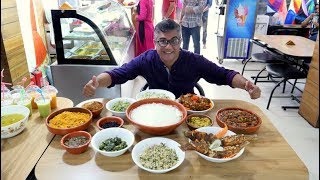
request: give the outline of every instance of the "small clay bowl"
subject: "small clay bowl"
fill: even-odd
[[[94,118],[95,118],[100,115],[104,107],[104,104],[102,102],[96,101],[90,101],[92,102],[88,102],[82,105],[82,108],[85,108],[92,112],[93,119]],[[92,105],[94,104],[95,106]],[[96,106],[98,107],[95,107]]]
[[[202,127],[212,126],[213,125],[213,121],[209,116],[201,114],[191,114],[189,115],[188,115],[186,119],[186,123],[189,129],[191,130],[195,130]],[[195,122],[191,122],[192,117],[193,118],[196,117],[200,118],[200,120],[196,122],[201,123],[199,125],[195,124]],[[208,123],[200,122],[201,121],[205,121],[204,118],[210,119]]]
[[[122,118],[114,116],[107,116],[109,117],[104,117],[99,119],[96,124],[96,126],[97,126],[99,130],[106,129],[102,127],[104,126],[103,125],[106,123],[116,123],[119,125],[117,126],[112,126],[115,127],[122,127],[124,123],[124,120]]]
[[[72,154],[80,154],[86,151],[87,150],[90,143],[92,137],[91,134],[85,131],[76,131],[67,134],[63,136],[60,142],[61,144],[64,148],[68,152]],[[85,143],[78,146],[73,147],[69,146],[68,146],[64,143],[71,138],[80,137],[80,136],[84,136],[86,139]]]

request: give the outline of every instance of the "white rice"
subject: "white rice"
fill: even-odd
[[[138,107],[133,110],[132,111],[130,115],[131,119],[136,122],[144,125],[157,127],[171,125],[179,122],[182,117],[182,112],[176,107],[171,105],[167,105],[160,103],[152,103],[148,104],[145,104]]]

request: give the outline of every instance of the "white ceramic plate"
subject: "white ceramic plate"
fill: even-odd
[[[148,89],[143,91],[142,91],[137,94],[136,97],[137,101],[138,100],[150,98],[156,98],[165,97],[165,99],[175,100],[175,95],[171,92],[166,90],[160,89]]]
[[[158,137],[154,137],[152,138],[148,138],[141,141],[135,145],[132,151],[132,158],[136,165],[142,169],[152,173],[165,173],[175,169],[179,166],[181,165],[185,158],[185,152],[183,151],[179,148],[180,144],[173,140],[166,138]],[[168,169],[160,170],[154,170],[147,168],[143,166],[142,165],[139,159],[139,157],[145,150],[147,148],[154,145],[160,145],[158,144],[163,143],[168,147],[175,150],[176,153],[178,157],[178,162],[172,167]]]
[[[242,155],[244,151],[245,148],[243,148],[234,156],[230,158],[212,158],[203,154],[199,153],[200,152],[195,151],[198,155],[208,161],[217,163],[221,163],[230,161],[236,159]],[[211,133],[215,134],[219,132],[222,128],[218,127],[200,127],[202,128],[198,128],[197,131],[202,132]],[[229,130],[228,130],[225,136],[228,136],[235,135],[235,133]]]

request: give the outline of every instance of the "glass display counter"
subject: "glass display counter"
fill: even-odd
[[[57,56],[57,63],[59,64],[108,65],[122,65],[131,43],[132,43],[135,31],[134,27],[129,19],[124,7],[117,2],[110,0],[106,0],[104,1],[99,1],[86,7],[80,8],[76,10],[51,10]]]

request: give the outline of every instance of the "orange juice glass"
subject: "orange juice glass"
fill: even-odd
[[[33,109],[37,109],[38,108],[37,105],[34,100],[35,100],[36,97],[40,96],[40,95],[39,91],[38,93],[36,89],[39,88],[39,87],[35,85],[33,85],[29,86],[26,90],[26,93],[32,97],[31,104]]]
[[[48,85],[46,86],[45,86],[41,88],[43,92],[51,96],[51,100],[50,104],[52,110],[53,109],[57,108],[57,101],[56,96],[58,92],[58,91],[54,86]]]

